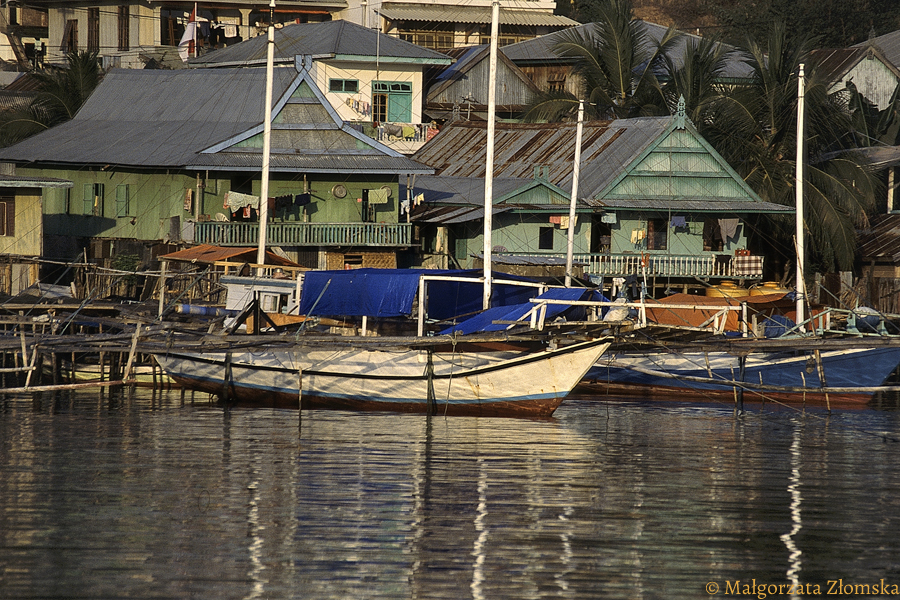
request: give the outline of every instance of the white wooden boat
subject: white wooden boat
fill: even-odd
[[[266,349],[259,351],[157,354],[156,358],[164,370],[178,383],[190,389],[221,395],[238,402],[267,406],[300,406],[305,409],[371,410],[481,416],[550,416],[608,347],[609,339],[598,339],[549,349],[505,351],[454,348],[449,344],[442,347],[417,348],[409,344],[371,347],[340,345],[327,342],[288,349]]]

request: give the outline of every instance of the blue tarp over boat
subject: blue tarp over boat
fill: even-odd
[[[483,283],[477,279],[483,274],[480,270],[370,269],[314,271],[305,272],[299,314],[315,316],[354,316],[387,317],[411,316],[420,275],[440,275],[473,278],[472,282],[429,281],[427,309],[429,318],[443,320],[480,311],[482,307]],[[498,284],[492,287],[492,305],[507,306],[525,302],[534,295],[535,288]],[[511,280],[533,281],[527,278],[497,273],[495,277]]]
[[[444,335],[453,333],[468,334],[477,332],[500,331],[507,329],[511,325],[501,322],[517,321],[525,316],[535,305],[529,301],[513,306],[507,306],[491,308],[473,317],[439,332]],[[538,296],[537,299],[547,299],[571,301],[590,300],[607,301],[602,295],[595,291],[583,288],[554,288]],[[553,318],[573,307],[563,304],[548,304],[545,319]],[[498,320],[502,323],[493,323]]]

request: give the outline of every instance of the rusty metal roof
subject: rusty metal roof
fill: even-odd
[[[896,76],[900,77],[900,71],[876,47],[868,45],[849,48],[825,49],[810,51],[809,59],[810,63],[815,64],[818,72],[828,81],[834,83],[840,82],[847,73],[863,60],[867,58],[876,58],[886,65]]]
[[[222,247],[210,245],[198,245],[158,257],[163,260],[208,264],[217,262],[256,263],[258,250],[254,248],[248,248]],[[266,250],[266,264],[294,267],[301,267],[301,265],[277,255],[273,252]]]
[[[858,254],[863,261],[887,262],[894,264],[900,264],[900,214],[892,213],[874,217],[870,223],[870,229],[860,232]]]
[[[494,178],[533,179],[536,166],[549,166],[548,178],[551,183],[566,191],[571,190],[575,143],[576,123],[532,124],[510,124],[498,123],[495,130]],[[637,156],[661,135],[671,122],[671,117],[649,117],[614,121],[591,121],[583,124],[582,167],[579,178],[579,195],[584,198],[593,197],[601,191]],[[447,126],[411,158],[416,161],[434,168],[437,175],[470,178],[483,178],[485,174],[487,131],[484,122],[458,122]]]

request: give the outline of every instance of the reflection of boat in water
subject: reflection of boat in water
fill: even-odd
[[[549,416],[607,348],[609,341],[596,340],[537,350],[499,351],[489,348],[479,351],[461,346],[434,346],[434,338],[429,338],[429,347],[414,347],[409,338],[392,348],[382,339],[377,344],[315,343],[297,348],[225,353],[175,353],[157,354],[157,360],[172,378],[189,389],[221,394],[239,402],[297,407],[302,396],[302,408],[435,412],[450,415],[498,416]]]
[[[780,344],[749,346],[740,341],[732,342],[727,349],[698,351],[688,349],[610,350],[589,372],[585,379],[618,394],[639,394],[645,397],[700,396],[732,398],[736,387],[750,393],[748,399],[773,399],[788,402],[823,401],[827,390],[830,401],[865,403],[900,364],[900,345],[865,345],[853,340],[820,341],[816,348],[799,340],[785,340]]]

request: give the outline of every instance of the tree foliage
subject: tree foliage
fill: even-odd
[[[555,48],[558,54],[575,59],[575,72],[583,83],[582,97],[597,105],[590,111],[595,118],[618,118],[673,113],[680,97],[685,99],[687,114],[698,129],[764,201],[794,206],[796,192],[798,67],[806,63],[806,176],[804,184],[805,228],[810,238],[811,259],[822,269],[850,269],[855,258],[857,228],[865,227],[879,192],[879,181],[856,148],[868,145],[869,133],[859,131],[855,121],[864,121],[877,130],[879,121],[861,107],[855,115],[851,104],[862,101],[845,90],[829,93],[830,84],[809,60],[810,51],[820,46],[821,38],[791,29],[785,21],[773,21],[762,38],[747,34],[738,48],[727,47],[714,38],[680,38],[671,28],[658,44],[645,38],[627,0],[596,0],[594,7],[602,21],[579,39],[571,36]],[[569,119],[576,100],[570,93],[544,97],[527,113],[530,119]],[[773,218],[765,229],[784,254],[792,254],[793,220]],[[738,84],[723,77],[727,62],[742,61],[753,72],[748,79]],[[891,123],[894,136],[900,129],[900,112],[895,112]]]
[[[7,146],[27,138],[53,126],[72,119],[102,79],[102,73],[96,52],[83,52],[67,54],[65,68],[52,67],[30,74],[38,81],[37,94],[27,108],[6,114],[0,121],[0,145]]]

